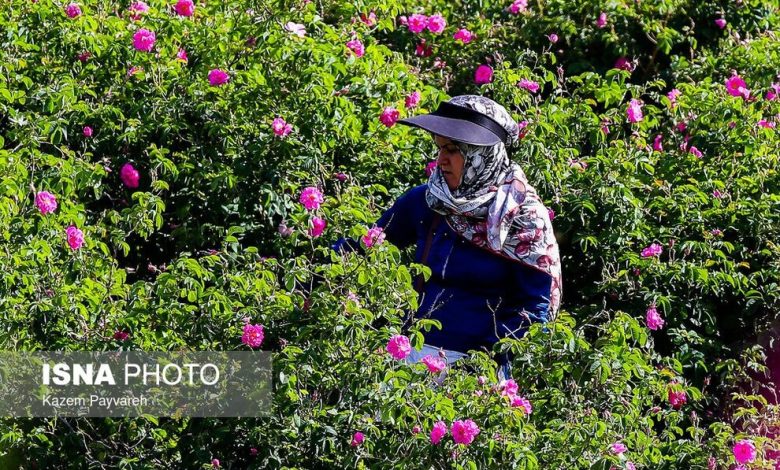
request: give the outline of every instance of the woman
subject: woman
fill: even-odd
[[[509,160],[506,149],[518,140],[519,127],[504,107],[483,96],[461,95],[441,104],[435,112],[400,120],[399,123],[424,129],[431,133],[438,148],[437,165],[426,184],[415,187],[399,198],[376,223],[384,229],[387,240],[401,248],[416,244],[415,261],[431,268],[432,275],[425,284],[420,277],[415,287],[421,295],[418,311],[410,318],[431,318],[441,322],[442,329],[427,333],[423,351],[413,351],[408,360],[415,362],[428,354],[434,355],[442,349],[449,364],[473,349],[490,349],[499,339],[508,336],[521,337],[532,322],[550,321],[558,311],[561,295],[561,279],[559,253],[548,212],[520,167]],[[336,251],[362,249],[353,240],[341,239],[333,247]],[[508,379],[507,357],[500,357],[501,375]]]

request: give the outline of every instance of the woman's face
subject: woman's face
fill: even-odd
[[[437,135],[434,135],[434,141],[439,149],[437,161],[437,164],[441,171],[450,190],[451,191],[455,190],[459,185],[463,176],[465,160],[457,145],[448,138]]]

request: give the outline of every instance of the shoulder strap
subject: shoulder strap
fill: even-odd
[[[439,213],[435,212],[434,217],[428,232],[425,245],[420,263],[425,264],[428,258],[432,241],[434,231],[441,222],[442,217]],[[416,292],[422,292],[422,287],[424,282],[424,278],[422,274],[417,276],[415,287]]]

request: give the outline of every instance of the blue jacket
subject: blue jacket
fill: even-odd
[[[442,330],[433,329],[425,335],[425,344],[463,352],[473,349],[490,348],[499,338],[511,335],[522,338],[531,322],[546,322],[551,289],[551,275],[477,247],[452,230],[443,216],[433,232],[426,265],[433,271],[431,277],[423,286],[415,318],[431,318],[441,322]],[[429,231],[436,213],[429,208],[425,200],[426,183],[405,192],[376,223],[385,230],[386,239],[400,248],[415,244],[415,262],[421,262]],[[358,241],[341,238],[331,247],[337,251],[364,251]],[[520,312],[527,310],[527,317]]]

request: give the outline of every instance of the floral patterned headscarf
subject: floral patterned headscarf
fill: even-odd
[[[464,172],[459,186],[451,192],[440,170],[436,168],[430,177],[426,194],[426,202],[431,209],[443,215],[453,230],[475,245],[548,274],[552,277],[548,320],[554,319],[558,312],[562,293],[561,267],[558,246],[547,209],[542,202],[534,187],[529,184],[523,171],[518,164],[509,160],[505,144],[501,142],[491,146],[477,146],[453,140],[464,157]],[[508,142],[510,146],[518,141],[519,127],[504,107],[488,98],[476,95],[462,95],[450,98],[449,103],[470,108],[488,116],[500,124],[509,133]]]

